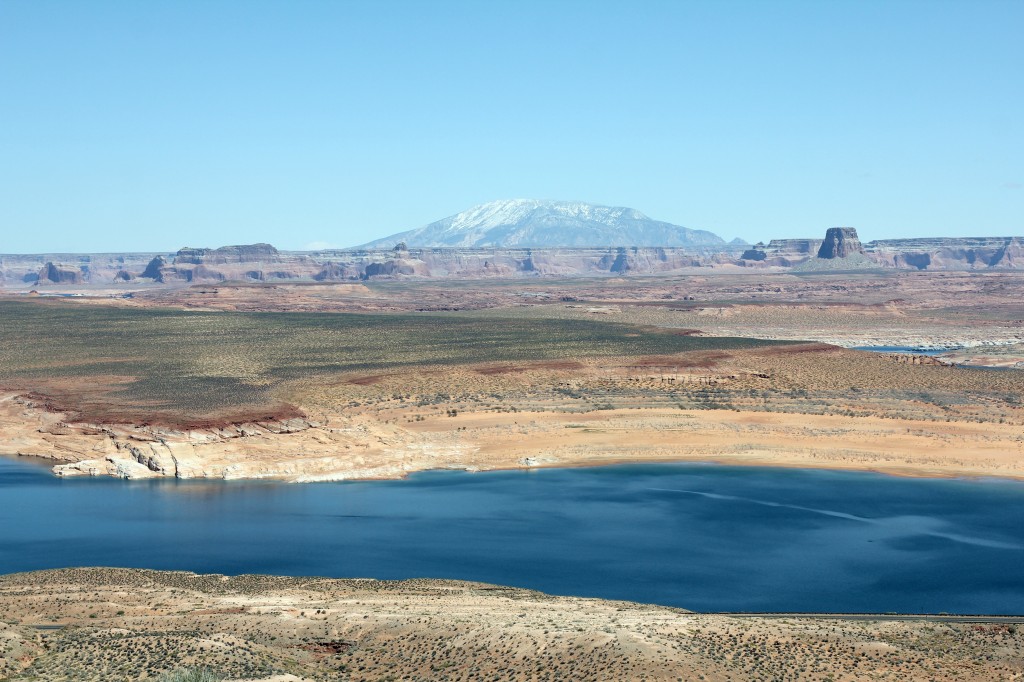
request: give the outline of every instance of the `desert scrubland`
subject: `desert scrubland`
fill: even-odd
[[[119,569],[72,569],[0,576],[0,679],[98,681],[151,679],[170,669],[205,668],[229,679],[320,680],[629,680],[1015,680],[1024,674],[1024,629],[1012,619],[983,622],[835,617],[730,617],[634,603],[552,596],[526,590],[447,580],[390,581],[207,575]]]
[[[1023,336],[1022,276],[1013,272],[866,272],[849,273],[730,273],[655,277],[513,280],[381,281],[358,284],[200,285],[141,290],[129,298],[113,298],[85,288],[74,298],[11,296],[0,302],[0,443],[5,451],[54,459],[58,473],[230,478],[267,477],[306,481],[351,478],[386,478],[430,468],[491,469],[536,466],[568,466],[634,460],[681,460],[865,469],[916,475],[1024,476],[1024,374],[1015,368]],[[851,346],[908,346],[943,350],[939,356],[856,351]]]
[[[0,432],[6,451],[55,459],[58,472],[143,476],[276,477],[297,480],[400,476],[415,470],[450,467],[473,469],[576,465],[633,460],[690,460],[867,469],[924,475],[1023,475],[1024,373],[950,366],[954,359],[848,350],[835,345],[961,346],[955,353],[1010,368],[1023,331],[1016,273],[882,273],[678,276],[674,278],[472,282],[387,282],[364,285],[204,286],[159,289],[126,299],[11,297],[1,303]]]

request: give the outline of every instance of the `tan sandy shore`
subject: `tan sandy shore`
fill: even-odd
[[[1012,622],[969,623],[835,618],[737,618],[627,602],[552,596],[527,590],[465,582],[436,580],[389,581],[206,575],[119,569],[71,569],[0,576],[0,679],[105,681],[146,679],[166,671],[191,666],[209,668],[231,679],[324,680],[550,681],[559,680],[788,680],[1015,680],[1024,675],[1024,628]]]
[[[178,431],[127,425],[66,424],[61,415],[46,412],[11,394],[0,397],[0,451],[55,460],[55,472],[64,475],[110,475],[128,478],[163,476],[214,478],[274,478],[292,481],[397,478],[416,471],[445,468],[479,470],[582,466],[630,462],[706,461],[728,464],[861,470],[913,476],[1024,477],[1024,433],[1014,424],[900,420],[883,418],[719,410],[682,410],[669,408],[600,410],[584,413],[546,412],[473,412],[423,418],[400,426],[360,416],[330,414],[278,424],[256,423],[212,431]]]
[[[578,466],[639,461],[707,461],[728,464],[863,470],[915,476],[996,476],[1024,478],[1024,441],[1019,426],[1011,425],[894,420],[880,418],[750,412],[653,409],[647,410],[608,410],[575,415],[545,413],[473,414],[459,417],[463,431],[456,435],[474,444],[470,466],[481,468],[540,466]],[[430,435],[440,420],[425,420],[409,427]]]

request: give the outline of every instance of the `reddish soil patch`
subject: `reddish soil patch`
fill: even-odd
[[[729,353],[720,351],[700,351],[668,356],[647,356],[636,358],[629,364],[633,367],[650,367],[654,368],[675,367],[689,369],[710,369],[725,361],[732,359],[733,355]]]
[[[487,376],[496,375],[520,373],[530,371],[553,370],[579,370],[584,368],[583,364],[578,362],[565,360],[566,361],[551,361],[532,363],[521,365],[505,365],[481,367],[474,370],[479,374]]]
[[[95,396],[78,396],[70,394],[46,394],[34,391],[21,394],[35,407],[49,412],[67,414],[67,423],[81,423],[101,425],[129,424],[135,426],[149,426],[183,430],[196,430],[226,428],[243,424],[266,422],[274,423],[297,418],[303,418],[307,415],[296,406],[284,403],[262,406],[240,407],[206,413],[201,416],[156,409],[147,409],[143,406],[134,405],[129,407]]]
[[[86,421],[106,424],[129,423],[144,426],[152,426],[188,430],[217,429],[252,423],[273,423],[306,417],[306,413],[290,403],[264,407],[240,408],[211,413],[203,417],[161,411],[140,413],[136,415],[117,410],[106,413],[92,411],[83,413],[87,417],[93,417]]]
[[[374,385],[379,383],[389,375],[369,375],[351,379],[346,382],[348,384],[362,386]]]
[[[842,348],[830,344],[813,342],[804,344],[786,345],[769,347],[756,350],[757,354],[767,356],[788,355],[842,351]]]

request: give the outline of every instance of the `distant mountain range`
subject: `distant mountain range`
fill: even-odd
[[[281,282],[352,282],[382,278],[489,278],[650,274],[721,268],[804,272],[824,270],[842,271],[872,269],[973,271],[1024,269],[1024,237],[917,238],[872,241],[862,244],[854,227],[829,227],[823,238],[778,239],[752,245],[737,240],[727,243],[712,233],[656,221],[632,209],[567,202],[516,200],[487,203],[437,222],[356,248],[281,252],[269,244],[234,245],[217,248],[183,248],[174,253],[96,253],[0,254],[0,289],[28,291],[44,287],[123,287],[127,297],[134,287],[198,283]]]
[[[725,245],[725,240],[709,231],[692,229],[653,219],[632,208],[603,206],[578,202],[529,200],[519,199],[496,201],[480,205],[417,229],[399,233],[361,245],[367,249],[390,248],[401,242],[410,247],[452,247],[469,248],[484,247],[513,248],[638,246],[691,247],[704,248]]]

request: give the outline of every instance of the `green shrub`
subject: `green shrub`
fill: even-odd
[[[158,678],[158,682],[221,682],[224,678],[210,670],[197,668],[186,668],[165,673]]]

